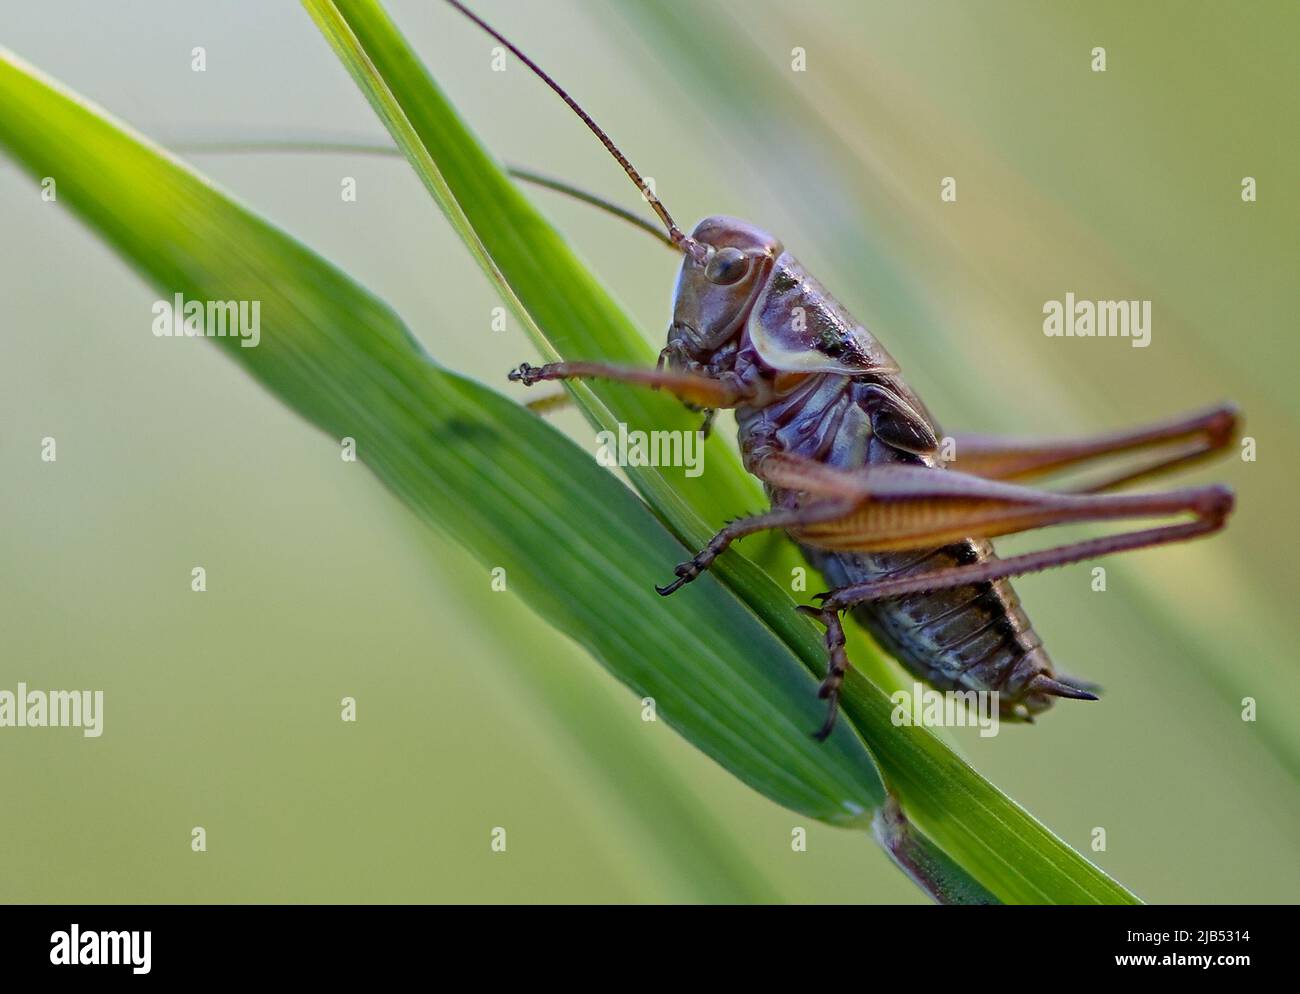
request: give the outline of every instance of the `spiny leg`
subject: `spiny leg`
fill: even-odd
[[[754,465],[755,474],[775,488],[852,503],[852,509],[842,517],[793,525],[788,529],[795,541],[830,551],[873,552],[927,549],[970,538],[989,538],[1065,523],[1190,515],[1197,519],[1189,523],[1110,536],[1062,548],[1078,552],[1066,561],[1189,538],[1217,530],[1233,506],[1232,492],[1220,484],[1141,494],[1084,494],[1055,492],[912,464],[870,464],[857,470],[843,470],[785,453],[768,454]],[[998,577],[1062,564],[1056,549],[1001,562],[1005,565],[979,564],[979,569],[999,569]],[[961,567],[963,578],[940,587],[996,577],[973,574],[976,567]],[[889,581],[915,589],[915,576]]]
[[[812,736],[819,741],[824,741],[831,734],[837,718],[839,695],[849,664],[845,648],[846,640],[841,618],[837,610],[800,605],[797,610],[812,617],[826,627],[825,642],[828,659],[827,673],[819,687],[818,697],[827,701],[827,716],[823,724]]]
[[[764,530],[794,527],[842,517],[853,506],[843,501],[831,499],[812,502],[803,507],[788,509],[778,509],[728,522],[709,542],[704,548],[689,560],[678,565],[674,571],[677,579],[664,586],[656,586],[656,591],[666,597],[693,580],[710,567],[714,560],[737,539]]]
[[[872,465],[848,472],[779,452],[756,463],[757,476],[779,489],[795,490],[851,505],[843,517],[788,527],[792,537],[803,544],[839,551],[868,551],[938,547],[964,538],[987,537],[1072,521],[1191,515],[1192,521],[1120,533],[1005,559],[993,559],[906,576],[882,578],[848,586],[818,596],[821,606],[805,610],[828,625],[828,649],[834,637],[829,621],[845,609],[862,602],[991,581],[1123,551],[1166,544],[1210,534],[1221,529],[1233,505],[1232,491],[1217,485],[1159,493],[1128,495],[1061,494],[975,477],[953,471],[899,464]],[[1081,699],[1095,699],[1095,686],[1072,678],[1042,674],[1035,677],[1037,692]]]
[[[1222,528],[1231,504],[1230,497],[1225,497],[1219,506],[1207,509],[1205,515],[1186,523],[1121,533],[1078,542],[1003,559],[993,558],[979,563],[901,577],[891,577],[847,586],[817,597],[825,608],[842,609],[858,603],[1008,578],[1093,559],[1105,555],[1178,542],[1213,533]]]
[[[1150,451],[1150,458],[1114,475],[1091,484],[1078,492],[1100,492],[1198,462],[1226,448],[1236,438],[1239,417],[1235,406],[1224,404],[1172,419],[1132,429],[1079,438],[1057,439],[1020,439],[981,435],[954,435],[955,457],[948,463],[962,472],[988,479],[1024,480],[1067,469],[1098,459]]]
[[[933,481],[934,492],[926,496],[923,478],[908,472],[913,479],[895,490],[892,501],[865,499],[849,520],[853,526],[825,536],[796,530],[796,540],[829,548],[869,550],[892,547],[923,548],[951,541],[958,536],[983,537],[1071,521],[1192,514],[1192,521],[1118,533],[1006,558],[992,558],[981,562],[899,577],[886,577],[844,587],[819,597],[824,609],[839,610],[863,602],[998,580],[1112,554],[1173,543],[1211,534],[1221,529],[1235,502],[1231,490],[1217,485],[1169,492],[1123,496],[1055,494],[970,478],[969,485],[943,470]],[[884,522],[899,522],[899,506],[910,499],[930,529],[913,526],[902,545],[879,525],[872,526],[873,513],[884,511]],[[1008,500],[1008,506],[1000,517],[997,508],[998,497]],[[1019,504],[1009,498],[1018,493],[1024,494]]]

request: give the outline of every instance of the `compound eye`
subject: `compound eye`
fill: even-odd
[[[711,283],[719,285],[729,285],[737,282],[745,275],[750,265],[745,253],[734,247],[725,247],[716,251],[705,266],[705,276]]]

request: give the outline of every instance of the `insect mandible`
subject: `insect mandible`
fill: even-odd
[[[597,377],[664,390],[703,412],[735,409],[744,466],[764,484],[771,510],[726,524],[700,552],[675,568],[675,579],[658,589],[665,597],[697,578],[738,538],[782,528],[834,587],[800,609],[824,625],[828,666],[818,694],[828,702],[825,722],[813,735],[824,740],[834,727],[840,690],[848,668],[841,614],[847,610],[911,673],[937,689],[993,692],[1003,720],[1030,721],[1059,698],[1096,700],[1096,685],[1057,672],[1009,582],[1011,577],[1114,553],[1205,536],[1223,527],[1235,498],[1222,484],[1138,494],[1112,493],[1122,486],[1224,450],[1237,435],[1237,411],[1227,404],[1135,429],[1066,441],[953,435],[955,458],[943,458],[940,428],[883,346],[771,234],[750,223],[723,215],[706,218],[686,235],[636,169],[576,101],[517,47],[458,0],[446,0],[512,52],[570,106],[622,167],[663,223],[669,243],[683,255],[666,345],[654,370],[578,361],[516,367],[509,378],[524,384]],[[1108,535],[1002,559],[993,553],[992,537],[1070,522],[1170,517],[1187,520]],[[1138,457],[1138,461],[1082,488],[1047,491],[1018,482],[1112,456]]]

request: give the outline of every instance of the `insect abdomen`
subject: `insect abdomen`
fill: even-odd
[[[997,691],[1003,716],[1024,718],[1050,707],[1052,697],[1027,690],[1027,685],[1038,673],[1053,674],[1052,664],[1010,584],[1004,580],[858,604],[851,613],[909,672],[939,690]],[[848,553],[805,548],[805,553],[833,587],[982,561],[994,554],[990,543],[982,540],[968,540],[926,552]]]

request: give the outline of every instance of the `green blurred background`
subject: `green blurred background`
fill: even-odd
[[[1244,406],[1259,461],[1230,458],[1186,477],[1232,483],[1240,503],[1228,532],[1209,541],[1108,561],[1108,591],[1092,593],[1086,564],[1016,584],[1059,665],[1106,685],[1102,704],[1060,706],[1035,727],[953,738],[978,769],[1147,901],[1294,901],[1300,881],[1300,743],[1294,639],[1296,454],[1297,152],[1296,5],[932,3],[747,3],[479,0],[474,6],[565,82],[649,176],[680,221],[730,212],[771,228],[884,341],[948,430],[1072,433],[1119,427],[1230,398]],[[9,901],[921,901],[920,895],[864,836],[807,822],[752,793],[641,713],[633,696],[504,593],[453,542],[432,539],[375,481],[203,343],[152,337],[151,290],[6,162],[0,165],[0,451],[5,469],[0,495],[0,685],[105,690],[105,734],[0,729],[0,898]],[[3,3],[0,42],[163,143],[242,138],[385,137],[356,88],[296,4],[252,2]],[[193,156],[201,169],[394,304],[438,361],[505,389],[504,370],[534,355],[518,330],[490,331],[494,294],[404,163],[358,156]],[[490,72],[490,40],[433,0],[393,0],[388,8],[481,136],[498,154],[634,205],[637,196],[578,122],[522,67]],[[544,192],[540,202],[657,342],[665,329],[676,261],[650,238]],[[1044,338],[1040,308],[1065,294],[1153,300],[1153,344]],[[555,422],[589,444],[587,425],[569,412]],[[58,463],[40,462],[40,438],[57,437]],[[357,697],[359,721],[339,721],[341,697]],[[206,566],[209,592],[190,592],[192,566]],[[1259,202],[1240,201],[1241,177],[1257,177]],[[943,176],[957,178],[958,203],[939,202]],[[340,201],[340,177],[357,178],[358,202]],[[1108,72],[1089,71],[1092,47],[1107,48]],[[507,828],[508,852],[489,851],[492,827]],[[207,828],[208,852],[190,852],[194,825]],[[793,827],[808,828],[808,852],[791,852]],[[190,71],[192,47],[207,48],[207,72]],[[1258,700],[1258,722],[1240,720],[1244,696]],[[790,71],[793,47],[807,50],[807,72]],[[1094,827],[1107,830],[1106,852],[1089,849]]]

